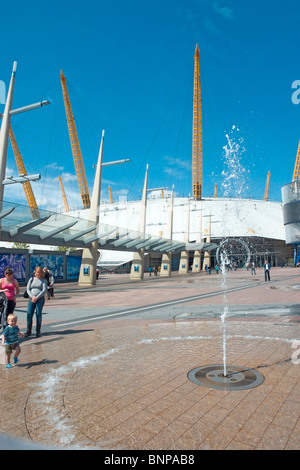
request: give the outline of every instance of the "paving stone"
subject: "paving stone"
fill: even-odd
[[[187,378],[190,370],[204,365],[223,364],[223,328],[219,313],[224,306],[224,296],[220,294],[220,275],[205,276],[204,274],[172,275],[170,279],[150,278],[134,283],[127,275],[100,276],[96,287],[86,291],[73,284],[56,284],[56,298],[45,304],[41,338],[33,336],[23,341],[19,364],[10,370],[0,365],[0,402],[5,411],[5,419],[1,420],[0,432],[18,445],[18,439],[25,439],[37,447],[41,445],[57,448],[82,448],[138,450],[142,449],[179,450],[238,450],[273,449],[300,450],[300,369],[292,342],[300,341],[299,289],[293,288],[300,285],[300,271],[296,268],[287,269],[273,268],[271,283],[263,283],[263,271],[258,269],[254,287],[229,293],[226,300],[230,313],[226,321],[226,363],[257,369],[264,377],[264,381],[257,387],[245,390],[220,390],[197,385]],[[88,316],[98,316],[141,306],[150,306],[144,313],[97,320],[85,321]],[[238,271],[229,275],[228,287],[241,286],[251,282],[250,272]],[[26,324],[26,300],[20,298],[16,309],[20,328],[24,331]],[[150,307],[154,304],[176,300],[180,303],[166,307]],[[207,299],[200,294],[216,292]],[[185,297],[193,299],[179,301]]]

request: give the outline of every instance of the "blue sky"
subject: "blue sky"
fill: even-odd
[[[140,198],[147,163],[149,166],[149,188],[173,187],[177,195],[188,196],[192,191],[192,104],[194,53],[197,42],[200,50],[203,124],[203,197],[212,196],[217,182],[220,197],[224,176],[224,158],[227,135],[240,145],[240,164],[244,170],[244,197],[263,199],[268,170],[271,174],[269,195],[271,200],[281,201],[281,186],[291,181],[300,137],[300,105],[292,103],[292,83],[300,78],[299,55],[300,33],[300,0],[250,0],[153,0],[149,2],[139,0],[29,1],[15,1],[1,4],[1,54],[0,79],[8,86],[14,59],[18,64],[14,90],[13,109],[48,98],[52,105],[13,117],[12,125],[28,174],[41,173],[41,181],[32,184],[39,207],[56,210],[64,208],[58,178],[62,176],[70,208],[82,208],[64,112],[59,74],[62,69],[67,79],[89,186],[91,193],[102,130],[105,129],[104,162],[130,157],[130,163],[102,168],[102,198],[107,201],[109,184],[115,201],[124,196],[131,200]],[[27,204],[22,188],[11,185],[5,187],[5,200]],[[8,153],[7,174],[17,176],[17,171],[11,147]]]

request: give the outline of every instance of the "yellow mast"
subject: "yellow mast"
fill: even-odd
[[[293,177],[292,181],[300,180],[300,139],[299,141],[298,150],[297,152],[295,164],[294,170]]]
[[[268,201],[269,197],[269,193],[270,179],[270,171],[268,171],[267,176],[266,186],[265,189],[264,200],[267,201]]]
[[[74,117],[70,100],[69,95],[66,84],[66,79],[62,71],[60,73],[60,77],[64,101],[66,115],[70,139],[76,174],[83,205],[84,208],[90,208],[90,199],[85,170],[83,161]]]
[[[15,137],[10,124],[9,131],[9,135],[14,155],[19,175],[28,175],[25,167],[24,162],[15,138]],[[40,217],[36,201],[31,185],[30,181],[26,181],[25,183],[22,183],[26,199],[33,218],[36,219],[40,218]]]
[[[109,186],[108,185],[109,199],[111,204],[113,204],[114,203],[112,195],[111,187]]]
[[[61,176],[58,176],[59,181],[62,195],[63,200],[64,204],[65,212],[69,212],[69,207],[67,199],[64,188]]]
[[[193,134],[192,157],[192,176],[193,198],[195,200],[201,200],[202,196],[202,155],[203,157],[202,148],[202,118],[201,95],[200,72],[200,54],[198,44],[196,44],[194,59],[194,84],[193,107]]]

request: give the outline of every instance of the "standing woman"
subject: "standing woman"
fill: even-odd
[[[13,276],[13,271],[10,267],[6,267],[8,268],[5,268],[5,278],[1,278],[0,283],[0,291],[5,293],[7,298],[7,304],[6,319],[8,315],[9,314],[13,313],[16,305],[16,298],[19,293],[20,289],[18,282]]]
[[[47,291],[47,282],[43,275],[43,271],[42,267],[36,267],[34,273],[34,277],[30,278],[27,284],[27,290],[29,297],[27,309],[27,330],[25,334],[26,338],[31,335],[32,325],[32,321],[34,310],[36,313],[36,337],[39,337],[41,328],[42,320],[42,311],[45,301],[45,295]]]

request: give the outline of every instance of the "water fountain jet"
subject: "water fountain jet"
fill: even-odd
[[[224,309],[221,318],[223,330],[222,336],[223,356],[223,365],[216,364],[199,367],[192,370],[188,373],[188,378],[197,385],[222,390],[242,390],[255,387],[264,382],[264,375],[251,368],[234,365],[226,365],[226,319],[228,312],[227,295],[226,297],[227,287],[227,267],[231,265],[231,260],[226,251],[225,245],[228,240],[224,240],[218,249],[216,256],[217,262],[221,264],[221,270],[223,278],[222,287],[224,290]],[[233,189],[237,197],[241,197],[241,191],[245,186],[244,182],[241,177],[245,172],[240,161],[240,156],[245,150],[227,134],[228,145],[224,147],[226,161],[229,171],[222,173],[225,177],[223,187],[225,196],[231,194]],[[246,246],[247,262],[250,261],[250,250]],[[221,248],[223,249],[220,253]]]

